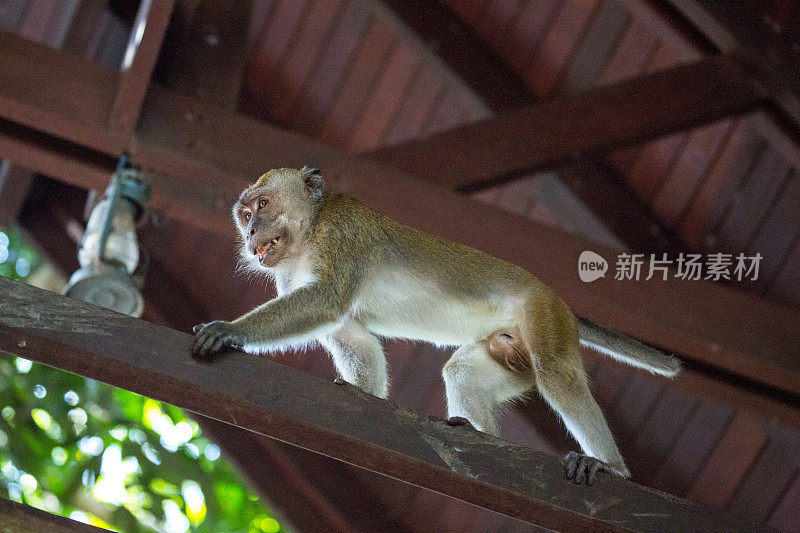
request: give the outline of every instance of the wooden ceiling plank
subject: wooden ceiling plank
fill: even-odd
[[[563,464],[556,458],[468,429],[450,427],[443,421],[401,409],[385,401],[317,378],[267,359],[232,351],[205,364],[192,360],[188,354],[192,336],[119,314],[10,280],[0,279],[0,348],[11,353],[124,388],[277,439],[545,527],[571,529],[587,528],[649,530],[657,526],[677,531],[722,527],[749,532],[754,527],[739,519],[639,487],[631,482],[607,476],[593,487],[580,486],[563,480]],[[585,502],[587,496],[598,504],[587,509]],[[252,394],[256,390],[273,391],[265,394]]]
[[[420,135],[426,120],[432,113],[443,87],[443,80],[433,70],[429,65],[421,63],[404,103],[393,123],[387,131],[386,144],[395,144]]]
[[[535,2],[529,2],[525,5],[508,30],[507,41],[500,53],[504,61],[516,72],[524,72],[534,57],[547,30],[554,20],[558,10],[559,0],[542,0]]]
[[[388,57],[376,82],[372,94],[365,102],[365,106],[349,141],[349,148],[354,152],[361,152],[382,144],[385,136],[385,132],[391,122],[396,116],[399,108],[402,103],[401,97],[406,93],[407,89],[419,67],[419,58],[412,48],[402,42],[397,42]]]
[[[181,0],[182,9],[176,9],[175,28],[168,33],[163,47],[168,70],[165,82],[171,89],[199,96],[210,100],[220,107],[236,109],[242,82],[242,76],[247,59],[248,47],[248,36],[246,31],[253,13],[253,0],[220,1],[212,0],[191,0],[192,8],[185,6],[188,0]]]
[[[688,135],[688,140],[669,173],[663,181],[653,197],[652,208],[653,213],[667,229],[675,230],[680,224],[684,213],[702,185],[722,146],[733,128],[733,120],[727,119],[700,127]]]
[[[800,176],[795,172],[783,194],[761,229],[759,235],[750,248],[752,250],[763,254],[764,258],[763,279],[770,284],[777,276],[781,266],[786,262],[787,256],[791,253],[792,247],[800,237],[800,222],[797,207],[800,203]],[[787,227],[797,229],[787,231]]]
[[[673,445],[667,456],[649,482],[647,486],[682,496],[686,494],[691,487],[692,480],[696,478],[706,459],[712,452],[720,437],[730,424],[733,417],[732,411],[726,407],[715,402],[703,400],[692,414]]]
[[[781,501],[772,514],[769,521],[769,525],[781,531],[789,531],[797,525],[800,520],[800,508],[797,504],[800,499],[800,468],[796,473],[793,481],[784,494]]]
[[[657,40],[644,24],[638,18],[631,18],[625,31],[622,35],[614,53],[600,78],[600,84],[606,84],[615,83],[634,76],[646,70],[649,62],[652,58],[658,44]]]
[[[771,433],[770,442],[758,458],[739,486],[728,507],[744,516],[748,516],[758,523],[765,523],[769,521],[771,511],[777,507],[784,492],[788,489],[794,475],[800,466],[800,461],[796,450],[792,450],[788,447],[779,434]]]
[[[245,70],[245,77],[243,88],[246,93],[256,95],[260,98],[271,93],[275,77],[274,71],[280,63],[281,58],[285,55],[299,23],[306,10],[308,0],[277,0],[261,28],[260,34],[257,40]],[[252,98],[248,98],[244,100],[257,108],[261,112],[261,105]]]
[[[329,108],[347,72],[347,67],[362,41],[370,19],[370,13],[354,0],[346,1],[344,9],[321,54],[316,67],[303,92],[305,99],[296,101],[292,108],[293,122],[298,131],[314,135],[323,119],[324,111]]]
[[[567,62],[572,56],[587,31],[601,4],[600,0],[563,0],[561,4],[552,26],[545,35],[534,60],[530,62],[529,67],[524,74],[526,86],[531,88],[538,97],[545,98],[552,94],[555,90],[567,67]]]
[[[763,425],[748,413],[739,412],[728,427],[695,479],[687,496],[693,500],[720,508],[725,508],[749,470],[767,444],[768,439]]]
[[[664,461],[671,446],[681,434],[682,430],[695,410],[699,401],[697,396],[677,387],[668,386],[659,398],[653,411],[641,425],[625,435],[635,436],[635,443],[627,457],[627,463],[635,478],[643,483],[648,484],[655,472]]]
[[[778,107],[792,121],[795,132],[800,128],[800,74],[798,45],[774,30],[766,20],[757,16],[751,5],[743,0],[630,0],[653,5],[661,9],[661,13],[674,13],[707,39],[720,51],[740,53],[748,62],[753,72],[770,91]]]
[[[363,40],[348,69],[348,73],[340,87],[332,105],[329,109],[317,138],[339,147],[344,147],[349,140],[357,119],[377,80],[381,69],[395,44],[395,39],[388,25],[374,15],[371,19]]]
[[[464,85],[471,93],[479,95],[490,108],[510,110],[526,104],[529,100],[527,89],[517,77],[497,59],[495,54],[469,25],[456,16],[439,0],[432,2],[421,0],[382,0],[371,2],[377,11],[396,19],[396,24],[403,27],[403,37],[415,43],[435,63],[440,66],[447,83],[457,82]]]
[[[778,197],[787,181],[794,174],[789,164],[776,149],[769,148],[765,155],[754,169],[744,186],[738,190],[726,218],[716,233],[717,241],[715,248],[720,250],[749,251],[748,246],[760,223],[765,212],[770,212],[774,200]]]
[[[631,24],[629,13],[617,0],[604,0],[598,8],[595,16],[582,39],[579,47],[575,50],[565,77],[560,85],[572,92],[583,91],[595,85],[602,72],[613,56],[626,30]]]
[[[270,114],[280,123],[285,123],[291,110],[297,103],[307,85],[307,79],[327,47],[334,28],[345,6],[341,0],[329,0],[325,2],[315,2],[311,4],[306,15],[297,30],[292,48],[282,60],[281,72],[276,76],[278,84],[269,96],[271,100],[269,107]],[[329,83],[328,79],[323,83]]]
[[[734,129],[711,168],[709,174],[693,199],[684,216],[680,232],[691,249],[702,250],[711,247],[714,243],[709,241],[709,236],[719,225],[726,214],[730,199],[734,196],[741,182],[755,163],[764,143],[751,133],[747,126],[747,119],[737,120]]]

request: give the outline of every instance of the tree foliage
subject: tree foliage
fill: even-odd
[[[277,532],[282,528],[265,506],[249,489],[236,470],[221,456],[219,447],[204,437],[198,424],[176,407],[92,380],[0,352],[0,496],[95,525],[122,531],[162,531],[166,533],[193,531],[222,532],[226,531]],[[6,231],[0,229],[0,275],[23,279],[42,262],[38,254],[24,242],[18,230]]]
[[[233,467],[221,457],[219,448],[203,436],[197,423],[189,418],[178,408],[88,379],[12,356],[0,359],[0,473],[1,496],[96,525],[126,531],[148,530],[165,531],[279,531],[279,525],[245,484]]]

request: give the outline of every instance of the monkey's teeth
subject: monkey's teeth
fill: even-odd
[[[273,249],[280,239],[280,237],[277,237],[268,242],[263,244],[256,249],[255,252],[259,259],[259,261],[263,261],[263,260],[267,253]]]

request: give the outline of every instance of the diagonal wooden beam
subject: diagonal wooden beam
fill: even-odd
[[[0,498],[0,530],[7,532],[13,532],[36,531],[54,533],[96,533],[107,532],[108,530],[52,514],[31,506]]]
[[[542,526],[564,530],[595,529],[615,531],[664,528],[676,531],[693,531],[711,528],[752,531],[758,528],[722,512],[712,510],[608,476],[603,476],[592,488],[563,480],[563,464],[557,459],[466,428],[450,427],[443,421],[411,412],[369,395],[313,377],[270,360],[232,351],[208,363],[198,363],[188,356],[192,336],[118,314],[9,280],[0,279],[0,349],[8,352],[124,388],[277,439],[386,475],[443,493]]]
[[[0,161],[0,227],[10,227],[15,223],[30,186],[33,180],[34,173],[29,170],[17,165],[13,165],[10,161]]]
[[[140,0],[139,6],[120,69],[120,74],[108,123],[110,129],[125,138],[130,138],[135,129],[141,106],[153,72],[174,5],[175,0]]]
[[[397,147],[387,147],[371,155],[377,159],[450,188],[465,191],[474,190],[509,180],[521,175],[617,148],[652,139],[759,108],[768,102],[766,92],[749,78],[734,58],[723,55],[580,93],[560,96],[474,123],[405,143]]]
[[[586,285],[577,279],[577,257],[587,248],[613,259],[613,252],[454,193],[432,184],[310,142],[304,138],[242,116],[209,113],[208,105],[154,89],[148,99],[133,154],[142,167],[173,182],[191,175],[191,188],[220,199],[219,217],[225,232],[229,232],[228,204],[241,187],[268,167],[316,164],[326,170],[331,189],[349,193],[368,205],[404,223],[477,248],[522,266],[553,286],[578,313],[678,353],[717,366],[795,394],[800,393],[800,364],[795,357],[800,341],[796,313],[708,282],[687,282],[679,280],[621,281],[608,278]],[[770,318],[762,324],[752,323],[745,331],[734,324],[744,319],[739,309],[757,306]],[[162,185],[154,178],[154,192]],[[775,327],[776,320],[784,326]]]
[[[745,0],[626,0],[654,5],[664,17],[683,20],[691,28],[700,34],[722,52],[738,53],[748,67],[770,93],[781,113],[791,122],[789,126],[797,137],[800,126],[800,51],[796,43],[791,42],[786,36],[780,34],[762,18],[757,16],[754,8]]]

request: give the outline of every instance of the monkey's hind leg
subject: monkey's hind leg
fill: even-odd
[[[386,359],[380,341],[360,324],[350,319],[337,330],[319,340],[330,353],[337,370],[344,380],[368,393],[385,399],[388,393],[388,380]]]
[[[497,417],[501,404],[521,396],[527,392],[534,384],[532,374],[524,372],[515,372],[502,365],[490,355],[488,338],[476,343],[462,346],[456,350],[444,366],[442,371],[446,388],[448,415],[454,426],[466,418],[477,430],[499,435]]]
[[[569,431],[579,444],[586,455],[571,453],[566,457],[566,476],[579,484],[584,480],[591,484],[597,471],[602,470],[624,477],[629,477],[629,472],[619,451],[603,414],[590,391],[579,348],[577,326],[573,316],[560,300],[539,302],[529,320],[521,324],[521,334],[533,355],[536,384],[541,395],[561,417]]]

